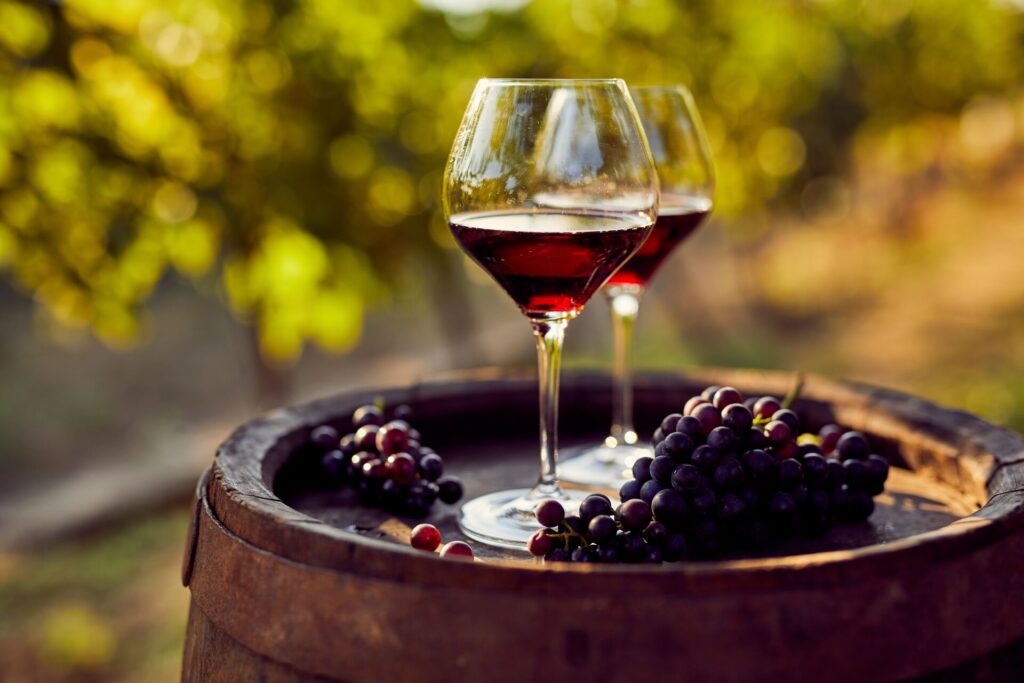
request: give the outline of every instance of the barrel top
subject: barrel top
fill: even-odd
[[[644,573],[647,589],[672,592],[761,590],[785,587],[791,581],[828,583],[867,572],[887,572],[962,554],[996,541],[1024,524],[1024,438],[973,416],[904,393],[863,384],[808,376],[797,408],[819,422],[835,421],[868,433],[923,482],[930,482],[951,510],[962,510],[949,523],[901,538],[883,538],[871,544],[790,555],[676,563],[659,566],[546,564],[508,557],[472,562],[445,560],[398,543],[378,527],[370,535],[349,512],[335,512],[298,492],[286,476],[290,454],[314,426],[328,422],[343,425],[354,407],[381,397],[389,404],[410,403],[417,416],[417,428],[453,448],[494,439],[527,444],[535,432],[536,388],[531,374],[487,369],[446,376],[406,387],[348,393],[276,411],[240,426],[219,449],[208,482],[201,486],[201,502],[227,533],[262,551],[314,567],[373,577],[385,581],[414,581],[424,585],[471,584],[481,588],[540,591],[625,592],[633,589],[628,577]],[[791,373],[735,370],[708,370],[689,374],[640,374],[635,381],[635,402],[639,421],[651,424],[708,383],[728,384],[748,393],[785,394],[794,380]],[[607,421],[610,393],[607,375],[568,372],[562,380],[562,429],[568,435],[597,437]],[[451,470],[461,476],[487,459],[468,453],[452,460]],[[527,472],[532,461],[520,457]],[[503,480],[493,487],[514,485]],[[404,528],[401,519],[390,522]]]

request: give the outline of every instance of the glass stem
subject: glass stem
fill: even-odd
[[[635,323],[638,313],[642,289],[637,287],[615,287],[608,290],[611,307],[613,332],[613,410],[611,432],[606,444],[612,447],[620,445],[631,445],[636,443],[638,439],[633,423],[633,378],[632,349]]]
[[[557,465],[557,443],[560,364],[565,332],[568,322],[568,317],[551,320],[534,320],[533,325],[538,355],[541,457],[539,482],[533,491],[533,495],[550,496],[558,492],[556,471]]]

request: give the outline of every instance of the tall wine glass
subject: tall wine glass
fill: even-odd
[[[444,209],[455,240],[514,300],[533,327],[538,354],[540,414],[540,476],[536,486],[489,493],[464,504],[459,521],[465,534],[484,543],[519,548],[539,526],[532,511],[541,499],[557,498],[572,509],[583,494],[559,488],[557,480],[557,424],[560,357],[567,324],[603,284],[644,243],[658,212],[658,180],[637,113],[623,80],[482,80],[477,84],[454,142],[444,176]]]
[[[611,429],[603,444],[570,455],[560,470],[563,480],[587,485],[618,488],[629,476],[628,469],[638,456],[653,455],[652,449],[639,443],[633,423],[632,352],[633,331],[641,299],[649,281],[671,252],[697,229],[711,210],[714,185],[713,168],[710,153],[698,112],[690,93],[683,85],[631,88],[660,177],[661,201],[658,218],[651,235],[640,249],[605,285],[604,291],[610,303],[613,327],[613,412]]]

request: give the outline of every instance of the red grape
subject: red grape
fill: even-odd
[[[441,544],[441,535],[438,529],[434,526],[430,524],[420,524],[412,529],[410,540],[411,546],[417,549],[432,552]]]
[[[472,560],[474,556],[472,549],[467,543],[460,541],[452,541],[442,546],[440,553],[440,557],[451,557],[459,559],[468,559]]]

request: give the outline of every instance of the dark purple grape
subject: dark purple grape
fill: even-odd
[[[805,456],[811,454],[816,454],[821,455],[821,448],[817,444],[811,443],[798,444],[800,456]]]
[[[762,419],[770,419],[774,413],[781,409],[781,403],[775,397],[769,396],[763,396],[756,401],[753,410],[755,416]]]
[[[725,407],[722,411],[722,424],[726,427],[733,431],[733,433],[740,437],[746,436],[753,424],[753,414],[747,407],[741,404],[733,404]]]
[[[760,397],[755,396],[751,396],[744,399],[743,404],[746,407],[753,413],[755,404],[756,404]]]
[[[683,416],[679,413],[671,413],[661,420],[660,428],[665,435],[670,434],[675,431],[679,421]]]
[[[709,514],[714,510],[717,503],[717,497],[713,491],[709,488],[701,488],[691,499],[690,506],[693,511],[700,515],[705,515]]]
[[[742,395],[739,391],[732,387],[727,386],[719,389],[715,394],[712,400],[712,404],[720,411],[731,405],[736,404],[742,405],[743,399]]]
[[[653,458],[646,456],[640,456],[634,463],[632,467],[632,473],[634,480],[638,481],[642,483],[651,479],[650,466],[653,461]]]
[[[765,449],[769,447],[769,443],[761,427],[752,427],[750,431],[747,434],[746,443],[746,447],[751,450],[754,449]]]
[[[412,408],[407,404],[399,404],[394,410],[393,417],[407,422],[411,422],[414,414]]]
[[[787,493],[779,491],[773,494],[768,503],[767,510],[773,522],[782,526],[791,522],[796,513],[796,504],[792,496]]]
[[[357,450],[354,432],[341,437],[339,444],[339,448],[347,457],[351,457]]]
[[[666,435],[666,433],[659,426],[655,431],[652,437],[652,443],[655,447],[663,441]]]
[[[804,479],[807,484],[811,486],[817,486],[822,484],[828,479],[828,462],[822,455],[813,453],[804,456],[802,462]]]
[[[712,474],[715,470],[721,460],[721,454],[713,447],[707,445],[703,445],[696,448],[691,458],[692,464],[701,472],[707,474]]]
[[[384,423],[384,417],[382,411],[375,405],[368,404],[358,408],[353,412],[352,417],[353,428],[357,428],[370,425],[379,426]]]
[[[579,516],[585,524],[589,524],[591,520],[600,515],[611,515],[613,510],[610,501],[606,496],[599,494],[591,494],[582,501],[579,508]]]
[[[721,490],[728,491],[735,490],[741,487],[745,481],[745,475],[741,464],[737,459],[730,456],[723,459],[714,472],[713,477],[714,483],[717,488]]]
[[[661,444],[665,454],[677,461],[682,461],[688,458],[692,453],[694,449],[694,442],[689,436],[683,433],[675,432],[669,434]]]
[[[622,534],[619,538],[619,545],[623,554],[627,560],[635,561],[640,558],[641,554],[645,552],[646,543],[638,530],[633,532]]]
[[[655,519],[671,528],[678,528],[685,522],[686,510],[686,502],[682,494],[672,489],[665,489],[655,495],[651,504],[652,513]]]
[[[554,547],[545,555],[545,561],[550,562],[569,562],[571,558],[570,553],[559,547]]]
[[[809,494],[809,489],[805,484],[801,483],[795,486],[789,493],[797,504],[798,508],[805,502]]]
[[[598,553],[598,559],[599,563],[612,564],[620,562],[620,549],[613,545],[604,545],[599,548]]]
[[[707,445],[712,447],[724,454],[731,453],[737,444],[737,438],[734,432],[727,427],[721,426],[714,429],[708,434],[707,441]]]
[[[429,515],[430,509],[430,503],[417,493],[408,492],[399,506],[399,511],[408,516],[416,518],[424,518]]]
[[[704,389],[701,393],[701,397],[709,402],[713,400],[714,396],[721,387],[717,385],[710,385]]]
[[[623,525],[627,530],[640,531],[646,527],[651,521],[651,509],[648,503],[641,500],[630,500],[622,504],[620,513]]]
[[[575,563],[585,563],[590,561],[587,551],[585,547],[581,546],[574,549],[571,554],[571,561]]]
[[[699,421],[691,415],[686,415],[677,423],[676,432],[688,436],[695,445],[703,442],[704,438],[704,434]]]
[[[694,540],[703,545],[718,541],[719,527],[715,520],[708,518],[704,518],[697,521],[693,526],[691,531]]]
[[[844,520],[850,518],[851,496],[851,491],[848,486],[844,484],[832,490],[830,494],[830,508],[834,516]]]
[[[725,495],[719,500],[717,509],[719,518],[725,521],[730,522],[740,519],[745,513],[747,508],[743,499],[739,496],[730,493]]]
[[[553,546],[552,539],[548,534],[547,529],[540,529],[535,532],[531,536],[527,542],[527,549],[530,554],[536,557],[542,557],[547,555]]]
[[[845,484],[846,480],[846,471],[841,461],[836,458],[830,457],[826,459],[828,467],[828,478],[826,481],[828,487],[833,488],[837,488]]]
[[[640,493],[643,483],[635,479],[632,479],[625,482],[620,488],[619,493],[620,501],[625,502],[629,500],[640,498]]]
[[[835,448],[840,438],[847,430],[841,426],[836,424],[828,424],[821,428],[818,433],[821,440],[821,449],[824,454],[830,454]]]
[[[645,551],[644,563],[653,564],[661,564],[663,560],[663,555],[661,549],[655,546],[647,545]]]
[[[771,445],[776,446],[782,446],[790,442],[793,433],[789,426],[785,422],[772,420],[765,425],[764,434]]]
[[[599,514],[591,519],[588,526],[589,536],[592,541],[600,544],[614,537],[618,529],[615,521],[609,514]]]
[[[851,459],[843,462],[846,472],[846,482],[851,489],[862,490],[866,489],[871,483],[871,475],[869,467],[863,460]]]
[[[665,542],[669,534],[667,527],[659,521],[653,521],[645,527],[642,533],[643,538],[649,545],[660,546]]]
[[[804,509],[808,511],[811,515],[825,516],[829,509],[829,496],[827,492],[821,489],[814,489],[809,492],[807,497],[803,504]]]
[[[697,409],[701,405],[710,404],[710,401],[700,396],[696,396],[690,398],[685,404],[683,412],[684,416],[692,415],[693,411]]]
[[[566,515],[561,522],[561,526],[564,530],[571,531],[577,534],[584,535],[587,531],[587,526],[578,515]]]
[[[379,426],[374,424],[361,426],[355,433],[355,442],[356,448],[362,451],[373,452],[377,452],[376,439],[377,432],[380,430]]]
[[[747,510],[751,512],[757,511],[760,507],[761,503],[761,499],[757,492],[753,489],[743,489],[738,495],[743,501]]]
[[[655,495],[659,492],[667,487],[656,480],[652,479],[644,483],[641,488],[640,499],[650,505]]]
[[[393,421],[380,427],[376,433],[375,440],[377,451],[383,455],[389,455],[405,451],[409,443],[409,435],[406,428]]]
[[[411,485],[416,480],[417,466],[413,458],[407,454],[403,453],[389,455],[386,462],[388,477],[401,486]]]
[[[349,461],[352,471],[362,474],[361,473],[363,465],[369,461],[379,459],[377,454],[364,451],[360,451],[350,457]]]
[[[759,449],[755,449],[747,452],[742,456],[742,462],[746,469],[747,473],[753,482],[759,485],[768,485],[773,484],[777,466],[775,457],[763,450]]]
[[[663,559],[668,562],[676,562],[685,559],[688,554],[688,547],[684,534],[670,534],[664,542],[662,547]]]
[[[848,511],[847,515],[850,520],[857,521],[866,520],[874,511],[875,505],[871,495],[864,491],[852,491],[849,495]]]
[[[684,493],[688,493],[695,492],[700,486],[701,482],[701,478],[699,470],[691,464],[681,464],[674,469],[671,476],[671,484],[674,489]]]
[[[874,454],[870,454],[866,462],[874,477],[877,477],[883,483],[887,480],[889,473],[889,463],[887,459],[880,455]]]
[[[868,470],[869,476],[869,485],[864,489],[869,493],[873,495],[877,495],[884,491],[884,485],[888,476],[889,468],[888,462],[881,456],[873,454],[864,462]]]
[[[440,489],[436,483],[432,482],[425,482],[421,481],[413,484],[412,488],[417,489],[420,493],[420,495],[432,505],[438,498]]]
[[[565,511],[563,505],[558,500],[552,499],[546,499],[538,503],[534,511],[537,520],[539,524],[544,527],[555,528],[565,517]]]
[[[693,415],[700,424],[702,433],[705,437],[715,428],[721,425],[721,414],[713,405],[707,404],[703,404],[694,410]]]
[[[345,472],[348,459],[341,450],[336,449],[326,452],[321,458],[321,468],[326,475],[333,480],[337,480],[343,476]]]
[[[866,437],[862,433],[852,431],[844,434],[839,438],[836,446],[836,450],[841,460],[858,459],[856,460],[866,459],[870,453],[870,445]]]
[[[803,469],[799,461],[795,459],[785,459],[778,462],[777,481],[779,488],[786,491],[791,491],[803,482]]]
[[[437,481],[443,473],[444,467],[443,461],[437,454],[429,454],[420,458],[419,465],[419,471],[423,478],[428,481]]]
[[[779,421],[783,422],[789,426],[791,433],[794,437],[800,433],[800,421],[798,415],[793,411],[789,409],[779,409],[772,416],[772,421]]]
[[[407,432],[411,441],[414,441],[418,443],[422,443],[423,438],[421,433],[417,430],[411,426],[407,428]],[[395,422],[403,423],[405,420],[395,420]]]
[[[310,441],[318,447],[327,450],[338,448],[340,441],[340,434],[335,428],[329,425],[322,425],[313,429],[310,435]]]
[[[652,478],[664,486],[670,485],[672,474],[676,466],[676,462],[671,456],[665,455],[661,455],[654,458],[650,466],[650,473]]]
[[[437,483],[439,490],[438,496],[441,501],[447,504],[453,504],[459,500],[463,494],[463,487],[460,481],[454,477],[448,476],[440,479]]]

